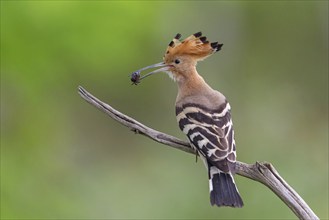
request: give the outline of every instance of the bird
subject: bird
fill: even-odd
[[[148,66],[136,71],[131,75],[133,84],[136,84],[146,77],[161,72],[167,73],[178,85],[178,92],[175,103],[176,117],[179,127],[187,137],[191,146],[201,158],[207,168],[209,181],[210,199],[211,205],[239,208],[243,207],[243,202],[233,177],[236,171],[236,147],[230,105],[225,96],[220,92],[211,88],[197,71],[196,67],[198,62],[203,60],[221,50],[223,44],[216,42],[210,43],[205,35],[204,37],[201,32],[197,32],[180,41],[181,34],[177,34],[169,44],[164,54],[162,62]],[[140,72],[147,70],[157,68],[141,77]],[[136,81],[136,73],[139,77]]]

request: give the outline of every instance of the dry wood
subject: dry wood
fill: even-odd
[[[248,164],[237,161],[236,164],[236,174],[240,175],[259,182],[263,184],[273,191],[294,213],[299,219],[319,219],[306,203],[297,193],[293,188],[289,186],[286,182],[279,174],[269,162],[257,162],[254,164]],[[158,142],[177,149],[190,153],[195,154],[195,151],[191,148],[189,143],[181,140],[177,138],[150,128],[128,116],[127,116],[113,108],[109,105],[101,101],[88,92],[83,88],[80,85],[78,89],[81,97],[91,104],[99,109],[115,120],[129,128],[136,133],[144,135]]]

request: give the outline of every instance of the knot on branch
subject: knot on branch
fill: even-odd
[[[130,130],[136,134],[140,134],[139,130],[135,129],[137,128],[133,128]]]
[[[257,160],[256,165],[256,166],[259,172],[265,175],[269,175],[267,174],[272,173],[272,169],[273,167],[271,163],[265,162],[258,162]]]

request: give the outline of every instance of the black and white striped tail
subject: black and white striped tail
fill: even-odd
[[[239,208],[243,206],[243,202],[240,196],[237,188],[234,181],[233,177],[231,173],[226,173],[222,172],[217,168],[213,166],[211,166],[209,171],[209,179],[210,195],[210,199],[211,205],[223,206],[227,206]]]

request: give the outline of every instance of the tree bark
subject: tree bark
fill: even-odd
[[[297,193],[293,188],[288,185],[286,181],[282,178],[272,165],[271,163],[265,162],[257,162],[254,164],[247,164],[236,160],[236,174],[259,182],[263,184],[273,191],[292,211],[299,219],[319,219],[309,206],[306,203]],[[101,101],[85,90],[83,87],[79,86],[78,90],[81,97],[91,104],[99,109],[118,122],[129,128],[136,133],[146,136],[158,142],[166,145],[189,153],[196,154],[196,153],[191,147],[189,143],[167,134],[160,132],[148,127],[132,118],[127,116],[113,108],[109,105]]]

